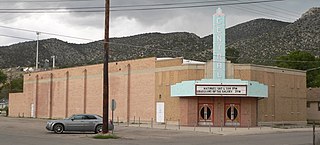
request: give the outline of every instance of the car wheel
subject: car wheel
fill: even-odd
[[[101,125],[97,125],[95,131],[95,133],[101,133],[102,131],[102,127],[104,127],[100,124]]]
[[[54,132],[58,134],[59,134],[63,133],[64,129],[64,126],[61,124],[57,124],[55,125],[54,126]]]

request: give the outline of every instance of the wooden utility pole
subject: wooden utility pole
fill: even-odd
[[[104,47],[105,53],[104,57],[104,61],[103,78],[103,124],[102,133],[108,133],[109,129],[108,131],[109,105],[109,85],[108,68],[109,50],[109,23],[110,5],[110,0],[105,0],[105,30]]]

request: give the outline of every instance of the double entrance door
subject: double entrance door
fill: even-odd
[[[213,104],[199,104],[198,117],[199,115],[198,119],[199,117],[199,122],[198,120],[199,125],[213,125],[214,117],[213,112],[214,114],[213,108]]]
[[[227,126],[240,126],[240,104],[236,103],[227,103],[225,104],[224,113],[224,125]],[[214,119],[214,109],[213,104],[207,103],[201,103],[199,104],[198,113],[198,125],[213,125]]]

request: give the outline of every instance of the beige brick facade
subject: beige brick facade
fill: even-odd
[[[288,121],[300,121],[305,122],[306,120],[306,85],[306,73],[303,71],[273,67],[262,66],[254,65],[247,65],[235,64],[234,67],[235,73],[234,78],[246,79],[256,81],[268,85],[268,98],[264,99],[258,101],[258,122],[268,122],[273,121],[277,122]]]
[[[240,108],[241,118],[239,118],[242,126],[252,125],[253,127],[259,121],[306,121],[306,77],[305,72],[274,67],[270,67],[254,65],[227,64],[227,77],[232,78],[257,81],[265,84],[269,86],[269,98],[257,101],[257,98],[247,98],[191,97],[187,98],[170,96],[170,85],[187,80],[199,80],[210,76],[210,61],[207,65],[199,63],[183,63],[183,58],[166,59],[147,58],[143,59],[133,60],[109,63],[110,99],[115,99],[117,103],[117,107],[114,113],[115,121],[122,121],[126,122],[140,117],[141,121],[149,121],[156,118],[156,102],[164,102],[165,106],[164,114],[166,120],[176,122],[180,120],[182,125],[191,125],[197,123],[199,118],[199,105],[204,104],[210,104],[213,108],[213,125],[220,126],[221,120],[225,121],[226,104],[231,103],[236,103],[241,104]],[[23,116],[27,117],[50,118],[63,118],[78,113],[89,113],[102,114],[102,92],[103,64],[94,65],[40,72],[32,73],[24,75],[24,93],[10,94],[9,105],[9,115],[13,117]]]
[[[307,119],[308,123],[314,123],[312,122],[319,123],[320,123],[320,88],[309,88],[307,91]]]

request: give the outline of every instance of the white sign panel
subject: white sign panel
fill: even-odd
[[[160,123],[164,123],[165,122],[164,119],[165,121],[164,116],[164,102],[157,102],[156,105],[156,122]]]
[[[35,118],[35,107],[33,103],[31,105],[31,118]]]
[[[247,95],[247,86],[245,85],[196,85],[196,95]]]

